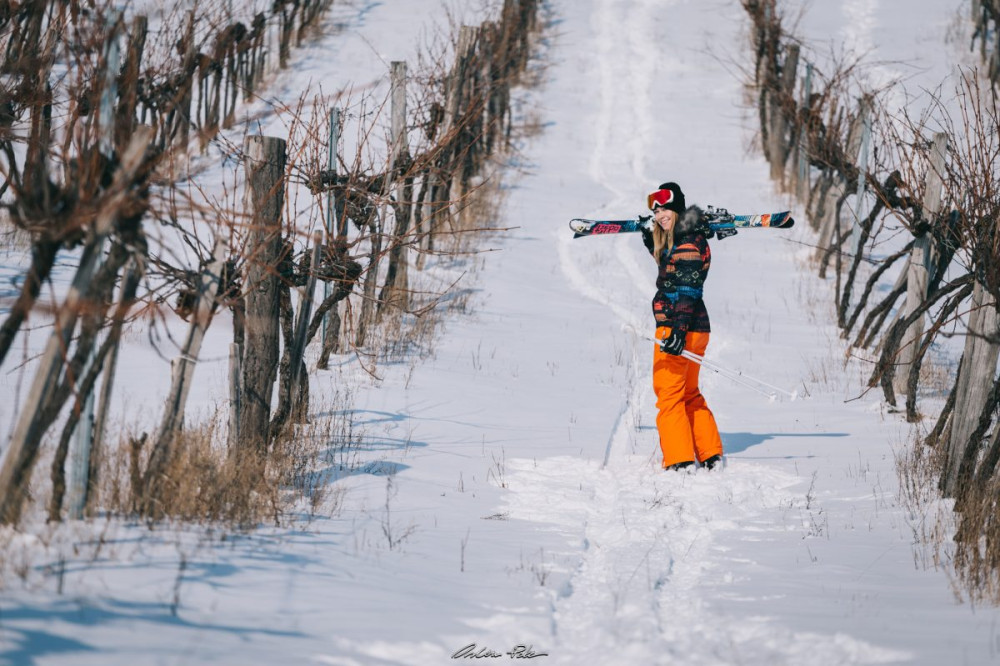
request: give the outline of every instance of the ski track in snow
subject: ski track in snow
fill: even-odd
[[[713,546],[713,535],[718,531],[742,530],[747,540],[769,539],[768,533],[799,529],[799,525],[776,526],[770,515],[777,507],[791,504],[796,495],[788,489],[801,483],[798,478],[759,464],[743,465],[739,474],[663,474],[642,456],[624,456],[604,469],[579,458],[552,458],[544,461],[514,460],[509,462],[510,486],[521,490],[506,495],[512,517],[549,524],[570,531],[585,523],[584,553],[579,566],[555,603],[555,664],[584,664],[587,655],[604,654],[608,646],[615,646],[615,664],[664,663],[695,664],[750,663],[813,664],[888,663],[908,658],[906,653],[874,647],[843,634],[824,635],[791,631],[765,616],[742,617],[735,621],[704,601],[704,588],[733,583],[733,573],[727,570],[727,562],[739,560],[738,553],[727,553]],[[722,643],[713,638],[714,629],[725,622],[729,639]]]
[[[556,525],[571,534],[583,525],[584,551],[578,567],[554,601],[555,664],[576,664],[615,645],[614,664],[677,663],[689,664],[758,663],[818,664],[887,663],[909,658],[907,653],[875,647],[843,634],[822,635],[791,631],[768,617],[741,617],[725,643],[709,639],[719,620],[719,610],[706,607],[700,587],[731,583],[733,574],[726,569],[727,555],[714,550],[714,533],[757,525],[760,531],[779,529],[764,513],[794,503],[796,495],[785,489],[802,483],[800,478],[757,464],[741,466],[738,476],[731,473],[664,474],[660,469],[658,448],[652,455],[635,453],[635,426],[655,401],[648,374],[650,344],[633,339],[631,387],[610,433],[604,465],[574,458],[510,461],[511,487],[520,489],[505,496],[512,517]],[[654,32],[658,16],[669,15],[678,2],[599,0],[593,12],[600,100],[589,171],[594,183],[611,191],[608,203],[590,214],[635,209],[637,185],[644,188],[660,177],[646,172],[646,156],[653,148],[649,140],[662,134],[655,125],[650,81],[656,81],[656,63],[676,59]],[[653,268],[628,234],[584,246],[559,232],[557,242],[561,271],[577,293],[606,307],[615,319],[637,331],[649,331],[648,297],[655,288]],[[867,17],[851,40],[860,47],[870,37],[872,1],[858,0],[851,8]],[[607,243],[614,245],[614,265],[606,260]],[[613,49],[628,49],[628,58],[612,54]],[[595,265],[606,279],[592,280]],[[750,529],[751,539],[761,539],[759,531]]]

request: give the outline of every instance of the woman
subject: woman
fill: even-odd
[[[711,255],[708,240],[711,232],[702,221],[702,211],[695,206],[686,209],[684,195],[679,185],[670,181],[648,196],[648,205],[653,214],[652,229],[643,231],[643,239],[658,265],[657,291],[653,301],[653,311],[656,322],[656,337],[661,341],[654,349],[653,384],[657,399],[657,423],[664,469],[680,470],[694,465],[696,460],[708,469],[713,469],[722,462],[723,447],[714,417],[699,389],[698,382],[700,365],[680,355],[685,349],[702,356],[707,348],[710,334],[709,318],[702,296],[702,289],[710,267]]]

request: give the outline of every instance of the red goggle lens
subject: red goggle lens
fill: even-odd
[[[661,189],[648,195],[647,200],[647,205],[650,210],[653,210],[656,205],[664,206],[674,201],[674,192],[669,189]]]

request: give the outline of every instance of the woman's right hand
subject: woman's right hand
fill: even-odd
[[[660,350],[665,353],[677,356],[681,355],[684,349],[686,336],[685,332],[677,328],[673,328],[670,335],[662,340],[660,344]]]

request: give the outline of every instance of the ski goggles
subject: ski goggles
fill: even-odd
[[[674,201],[675,199],[675,193],[669,189],[660,189],[648,195],[647,200],[647,205],[650,210],[654,210],[656,206],[664,206]]]

